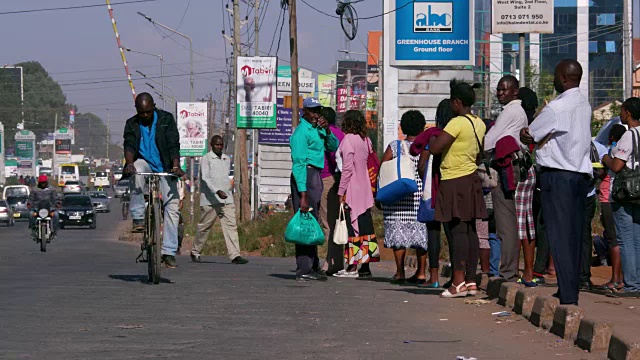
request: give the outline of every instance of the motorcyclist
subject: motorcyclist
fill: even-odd
[[[57,192],[49,187],[48,178],[44,173],[38,177],[38,182],[36,188],[31,191],[27,205],[30,210],[29,221],[29,226],[32,231],[33,237],[37,236],[36,222],[36,218],[34,215],[34,211],[36,212],[40,209],[47,209],[52,210],[61,206],[58,194]],[[59,222],[58,212],[54,210],[54,215],[52,219],[52,237],[54,237],[57,233]]]

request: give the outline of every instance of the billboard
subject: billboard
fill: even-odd
[[[318,99],[323,107],[332,107],[334,103],[335,90],[336,84],[336,74],[318,74]]]
[[[15,134],[15,155],[18,161],[18,169],[19,175],[28,176],[36,176],[35,142],[36,138],[35,134],[28,130],[21,130]]]
[[[392,9],[398,9],[390,13],[390,20],[389,33],[391,41],[390,52],[390,65],[397,66],[433,66],[474,65],[474,0],[385,0],[385,11]]]
[[[554,33],[554,4],[553,0],[537,0],[535,1],[526,2],[526,5],[520,2],[512,1],[492,1],[492,33],[543,33],[550,34]]]
[[[208,125],[207,102],[201,102],[189,103],[177,102],[177,112],[178,116],[177,123],[178,129],[180,136],[180,156],[195,156],[197,157],[205,155],[207,151],[207,130]]]
[[[260,129],[258,133],[258,144],[285,145],[289,144],[289,140],[293,130],[292,125],[292,109],[284,107],[284,98],[277,98],[277,127],[274,129]]]
[[[236,87],[237,91],[236,104],[236,127],[241,128],[276,128],[276,98],[277,94],[276,84],[277,76],[276,72],[277,66],[277,57],[238,57],[237,61],[236,78]]]
[[[341,114],[347,111],[347,102],[349,102],[349,109],[353,109],[364,110],[366,106],[367,86],[367,65],[365,61],[347,60],[339,60],[337,67],[337,83],[336,112]]]

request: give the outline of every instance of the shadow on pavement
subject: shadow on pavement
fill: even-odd
[[[269,274],[269,276],[281,279],[290,280],[296,280],[296,275],[294,274]]]
[[[439,295],[444,291],[441,289],[424,288],[412,287],[402,287],[404,288],[394,289],[384,289],[387,291],[399,291],[420,295]]]
[[[354,280],[361,281],[373,282],[386,283],[390,283],[390,278],[382,277],[372,277],[370,278],[357,278]]]
[[[147,284],[151,282],[148,281],[148,276],[144,275],[108,275],[111,279],[124,281],[127,282],[139,282]],[[168,279],[164,278],[160,278],[160,283],[173,283]]]

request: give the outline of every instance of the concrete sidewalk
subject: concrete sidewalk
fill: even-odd
[[[522,285],[514,283],[506,283],[500,278],[490,278],[487,290],[488,299],[496,299],[499,304],[511,309],[528,319],[533,325],[546,329],[568,341],[574,341],[579,347],[592,352],[606,354],[609,359],[640,359],[640,299],[624,299],[607,297],[603,293],[585,292],[580,292],[579,306],[560,306],[558,300],[551,296],[558,290],[554,285],[526,288]],[[592,278],[596,284],[605,283],[596,278]]]

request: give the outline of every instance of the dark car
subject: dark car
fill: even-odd
[[[29,216],[29,209],[27,208],[28,196],[24,196],[20,195],[21,196],[7,196],[6,200],[9,206],[12,208],[15,219],[19,219],[28,220]]]
[[[79,194],[69,194],[64,197],[61,210],[59,210],[60,228],[62,229],[67,226],[88,226],[92,229],[96,229],[96,212],[94,209],[90,196]]]

